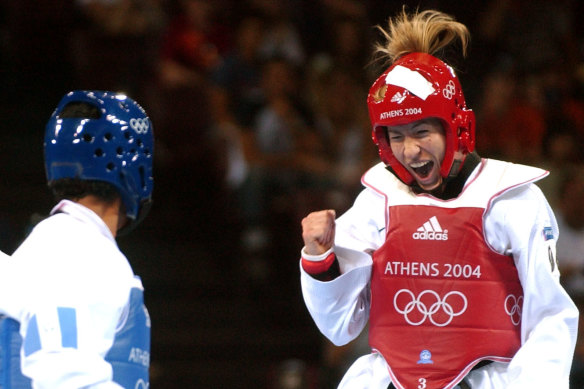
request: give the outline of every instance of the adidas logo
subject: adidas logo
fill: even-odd
[[[420,240],[448,240],[448,230],[443,230],[436,217],[437,216],[433,216],[420,227],[412,235],[413,239]]]
[[[404,93],[398,92],[391,98],[391,102],[396,102],[400,105],[407,96],[407,92],[405,90]]]

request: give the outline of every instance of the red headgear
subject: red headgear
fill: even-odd
[[[432,55],[416,52],[401,57],[375,81],[370,89],[367,100],[369,115],[373,129],[373,140],[378,147],[380,156],[383,162],[390,167],[401,180],[408,185],[413,183],[414,178],[392,153],[387,134],[387,127],[401,125],[428,118],[436,118],[441,121],[445,131],[446,143],[445,155],[440,168],[442,178],[456,175],[466,155],[475,149],[475,116],[471,109],[467,109],[465,100],[459,80],[451,67]],[[455,162],[454,155],[456,151],[462,152],[462,160]]]

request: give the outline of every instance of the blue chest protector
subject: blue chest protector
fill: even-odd
[[[130,297],[130,301],[118,325],[113,345],[104,358],[112,365],[113,371],[113,380],[124,388],[135,389],[149,389],[150,341],[151,321],[143,300],[143,291],[137,288],[133,288]]]
[[[31,380],[27,377],[23,376],[20,369],[20,351],[22,343],[22,339],[19,333],[20,324],[16,321],[5,316],[0,316],[0,389],[31,389]]]
[[[143,302],[143,290],[134,287],[131,291],[130,300],[120,319],[112,347],[104,358],[110,363],[113,369],[113,380],[124,388],[131,389],[149,389],[150,338],[151,322],[146,308]],[[27,377],[23,376],[20,369],[20,354],[22,339],[19,333],[19,322],[0,315],[0,389],[32,389],[31,380]]]

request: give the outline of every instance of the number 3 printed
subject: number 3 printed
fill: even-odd
[[[426,384],[426,379],[424,378],[419,378],[418,383],[419,381],[419,384],[417,388],[420,389],[425,389],[427,387]]]

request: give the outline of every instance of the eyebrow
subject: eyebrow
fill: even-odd
[[[426,119],[422,119],[416,122],[410,129],[411,130],[417,129],[418,127],[423,125],[426,124],[430,124],[433,122],[433,118],[424,118]],[[390,132],[392,132],[390,131],[396,132],[395,128],[398,126],[392,126],[394,127],[387,126],[387,131]]]
[[[417,123],[410,128],[406,128],[398,129],[394,126],[395,127],[387,127],[387,131],[388,133],[393,132],[411,131],[416,129],[421,126],[428,123],[427,121],[424,121]]]

